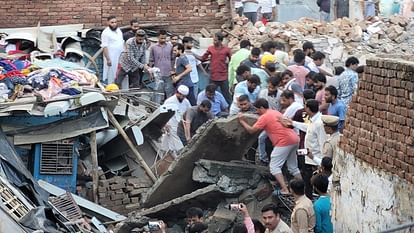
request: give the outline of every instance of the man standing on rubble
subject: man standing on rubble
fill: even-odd
[[[298,149],[299,137],[293,129],[284,127],[281,122],[282,117],[283,117],[281,113],[275,110],[269,109],[269,103],[264,99],[259,99],[253,104],[260,116],[254,125],[250,126],[247,122],[243,114],[239,114],[239,123],[246,129],[248,133],[253,134],[257,133],[262,130],[264,130],[272,142],[274,148],[271,154],[270,165],[270,171],[272,175],[274,175],[280,186],[280,189],[275,189],[275,194],[280,195],[288,194],[289,192],[281,169],[285,162],[287,162],[287,166],[290,173],[297,178],[301,178],[301,174],[298,168],[296,150]]]
[[[348,107],[348,106],[351,101],[353,94],[356,92],[358,83],[358,75],[356,71],[358,67],[359,61],[356,57],[350,57],[346,60],[345,64],[346,68],[344,72],[338,77],[338,98],[343,101],[346,106]]]
[[[230,107],[230,115],[238,114],[239,110],[238,103],[238,98],[242,95],[247,95],[250,102],[253,103],[256,101],[260,92],[260,78],[256,75],[252,75],[246,80],[241,82],[236,85],[234,94],[233,101]]]
[[[242,0],[243,6],[243,13],[245,17],[249,19],[253,24],[255,24],[257,20],[257,14],[259,6],[259,4],[257,0]]]
[[[166,127],[166,131],[171,133],[173,136],[178,137],[177,134],[177,129],[178,125],[182,118],[182,116],[187,109],[191,108],[191,104],[190,103],[186,97],[189,93],[189,90],[187,86],[182,85],[177,88],[176,94],[168,98],[164,103],[165,106],[170,107],[174,109],[175,113],[173,117],[167,122]]]
[[[264,19],[262,18],[266,19],[267,22],[272,22],[276,20],[277,9],[276,8],[276,0],[259,0],[259,5],[261,10],[262,20]]]
[[[240,43],[240,50],[233,54],[229,63],[229,65],[228,78],[230,87],[237,82],[235,82],[236,75],[236,71],[239,66],[241,62],[248,58],[250,54],[250,47],[251,45],[249,40],[242,40]]]
[[[175,62],[175,58],[173,55],[173,47],[171,43],[166,43],[167,33],[165,30],[160,30],[158,34],[158,43],[154,45],[150,48],[150,56],[149,63],[150,61],[150,66],[154,66],[160,69],[161,77],[164,82],[164,91],[167,99],[174,94],[174,87],[172,81],[171,75],[173,70],[173,67]]]
[[[120,61],[121,68],[119,71],[118,76],[115,82],[120,88],[122,82],[126,75],[128,75],[130,82],[131,86],[136,87],[140,86],[142,82],[142,70],[148,71],[149,67],[145,62],[145,57],[146,47],[145,38],[146,34],[144,30],[138,30],[135,37],[128,39],[125,46],[126,46],[125,51],[121,54]]]
[[[124,42],[122,32],[118,26],[117,18],[114,16],[109,16],[107,19],[108,27],[105,28],[101,35],[101,46],[103,49],[103,53],[104,63],[102,80],[108,84],[114,83],[116,76],[118,65],[119,58],[124,49]]]
[[[202,61],[210,60],[210,83],[213,83],[217,85],[228,103],[231,103],[231,96],[229,91],[228,70],[228,64],[231,57],[231,51],[228,47],[223,44],[224,37],[222,33],[219,32],[214,35],[214,44],[208,47],[207,51],[205,52],[203,56],[199,57],[195,56]]]
[[[195,98],[197,98],[199,89],[198,88],[199,77],[198,68],[207,76],[207,73],[203,67],[200,61],[196,58],[192,52],[193,44],[193,38],[191,37],[184,37],[182,40],[185,49],[184,53],[188,60],[192,68],[190,75],[192,81],[194,85],[193,90]]]

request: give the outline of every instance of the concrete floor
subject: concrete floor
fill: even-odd
[[[316,0],[280,0],[280,6],[279,4],[277,8],[278,10],[278,21],[281,22],[285,22],[293,20],[296,20],[302,17],[307,17],[317,19],[319,19],[319,9],[316,3]]]

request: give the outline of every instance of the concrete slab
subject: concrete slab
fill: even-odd
[[[226,162],[207,160],[202,159],[196,162],[192,178],[193,180],[201,183],[216,184],[226,193],[239,193],[244,190],[252,188],[256,188],[259,182],[264,175],[270,177],[271,175],[268,167],[260,166],[251,164],[247,162]]]
[[[173,162],[169,169],[154,185],[144,198],[144,207],[151,207],[168,201],[181,196],[192,192],[201,187],[200,184],[192,180],[192,172],[194,168],[194,163],[200,159],[204,159],[222,161],[241,160],[243,156],[251,145],[257,140],[257,135],[250,135],[240,124],[236,116],[225,119],[217,119],[207,123],[201,127],[190,143],[185,147],[177,160]],[[258,117],[254,115],[247,115],[248,123],[254,123]]]
[[[219,202],[223,200],[225,194],[221,192],[219,187],[213,184],[190,193],[153,207],[137,212],[131,215],[153,217],[159,219],[174,221],[185,218],[185,212],[188,208],[193,207],[199,207],[203,209],[216,208]]]

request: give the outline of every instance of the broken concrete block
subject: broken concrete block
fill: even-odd
[[[243,127],[241,127],[237,116],[233,116],[226,119],[217,119],[207,123],[200,127],[197,133],[191,141],[182,151],[177,160],[173,162],[168,171],[162,176],[161,176],[144,197],[144,207],[150,207],[162,203],[192,192],[196,190],[200,185],[192,180],[192,171],[194,167],[194,163],[200,159],[205,159],[221,161],[241,160],[243,156],[254,143],[257,139],[257,135],[251,135],[247,133]],[[258,117],[250,114],[247,118],[250,124],[253,124]]]
[[[193,180],[202,183],[207,183],[212,184],[216,183],[221,189],[224,193],[238,193],[246,189],[252,188],[256,186],[259,182],[262,176],[270,175],[268,167],[259,166],[247,163],[238,162],[225,162],[206,160],[202,160],[197,161],[193,173]]]
[[[216,232],[218,233],[225,232],[230,229],[232,225],[236,219],[238,212],[238,211],[233,210],[229,210],[228,205],[228,203],[225,203],[224,206],[219,206],[212,217],[212,218],[209,219],[209,227],[208,231],[211,232]]]

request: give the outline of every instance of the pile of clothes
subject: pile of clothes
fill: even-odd
[[[74,95],[82,94],[81,86],[95,86],[98,81],[96,75],[87,70],[81,69],[72,69],[70,70],[58,67],[53,67],[41,68],[26,60],[11,60],[5,59],[0,61],[0,101],[13,101],[18,97],[29,94],[36,95],[40,95],[44,100],[48,100],[59,94]]]

